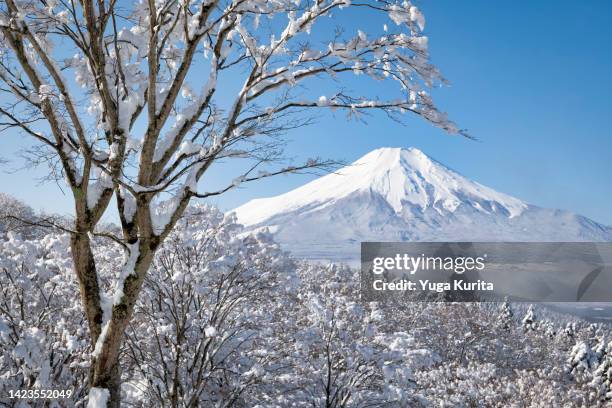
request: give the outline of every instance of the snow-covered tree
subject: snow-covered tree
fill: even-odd
[[[612,342],[608,342],[604,348],[600,347],[601,361],[593,373],[591,384],[596,390],[597,394],[600,399],[609,401],[612,400]]]
[[[285,308],[279,315],[282,326],[278,335],[281,343],[286,345],[284,362],[289,369],[277,376],[277,388],[281,391],[272,406],[306,406],[332,408],[369,406],[411,406],[415,396],[413,392],[415,381],[413,374],[415,369],[431,366],[439,361],[437,354],[419,344],[414,337],[397,326],[391,331],[383,330],[384,316],[375,304],[362,304],[358,302],[359,281],[357,272],[344,266],[332,265],[325,267],[304,264],[300,270],[301,283],[297,302],[290,308]]]
[[[158,253],[136,308],[134,321],[127,333],[128,364],[126,387],[132,389],[133,403],[142,406],[212,406],[219,407],[254,406],[255,387],[269,386],[276,366],[281,365],[278,352],[273,345],[274,326],[280,326],[282,322],[276,320],[275,312],[290,302],[298,284],[294,264],[265,233],[238,237],[241,228],[232,217],[225,217],[219,210],[206,206],[195,206],[190,209]]]
[[[33,209],[25,203],[5,193],[0,193],[0,236],[7,234],[9,231],[22,233],[27,233],[29,230],[28,225],[24,225],[29,221],[34,222],[36,217]]]
[[[600,356],[597,351],[592,349],[588,342],[582,341],[575,344],[571,350],[568,362],[569,368],[572,373],[579,374],[592,370],[599,365]]]
[[[564,335],[569,338],[574,338],[578,330],[578,328],[576,322],[567,322],[562,331],[563,335]]]
[[[537,316],[536,315],[533,305],[530,305],[525,315],[522,320],[522,323],[524,330],[528,331],[535,330],[538,328]]]
[[[37,212],[30,206],[24,202],[4,193],[0,193],[0,238],[6,238],[9,232],[17,233],[22,237],[31,240],[37,238],[41,238],[51,232],[64,231],[68,231],[72,221],[67,217]],[[101,225],[102,228],[107,228],[109,225]]]
[[[193,198],[215,196],[246,182],[278,174],[326,167],[332,163],[315,159],[287,167],[273,167],[283,145],[279,138],[286,130],[309,123],[308,109],[343,110],[354,118],[367,111],[381,111],[395,118],[409,111],[451,133],[463,133],[436,108],[425,88],[444,81],[429,61],[422,13],[408,1],[376,1],[324,0],[318,1],[170,0],[135,2],[109,0],[70,2],[36,2],[28,0],[8,0],[0,3],[0,82],[3,93],[0,114],[4,127],[16,129],[34,142],[27,152],[35,163],[49,163],[49,178],[65,181],[74,201],[75,220],[70,229],[72,256],[92,345],[91,387],[110,390],[109,406],[119,406],[120,373],[119,358],[123,337],[154,256]],[[108,294],[101,290],[99,271],[92,249],[92,237],[105,235],[124,246],[126,262]],[[218,159],[249,158],[247,168],[224,187],[202,191],[197,184]],[[349,93],[344,79],[349,76],[395,84],[395,88],[368,87],[369,93]],[[345,21],[380,18],[380,30],[368,33],[355,27],[332,27],[329,18],[339,16]],[[121,223],[119,235],[100,231],[97,224],[115,202]],[[313,95],[307,88],[313,81],[330,84],[326,95]]]
[[[78,297],[78,288],[73,278],[72,263],[68,252],[69,236],[52,234],[36,240],[25,240],[11,231],[6,240],[0,240],[0,387],[1,401],[8,397],[10,390],[39,388],[48,389],[71,390],[70,400],[79,401],[86,397],[87,371],[89,360],[89,343],[80,305],[73,300]]]
[[[499,326],[505,329],[509,329],[512,325],[514,316],[511,306],[506,298],[505,301],[501,304],[499,312],[498,320],[497,322]]]

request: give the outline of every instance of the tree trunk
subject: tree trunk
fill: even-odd
[[[93,350],[101,333],[103,320],[103,312],[101,308],[100,287],[99,289],[96,267],[89,236],[85,231],[81,233],[76,233],[71,235],[71,249],[75,272],[78,278],[80,289],[81,300],[86,316],[90,332],[91,346]],[[102,373],[98,373],[96,364],[92,363],[89,376],[89,386],[103,388],[109,390],[110,396],[108,407],[119,407],[120,403],[120,370],[117,358],[110,366],[110,369]]]
[[[123,338],[123,330],[117,332],[115,328],[111,334],[111,328],[116,325],[111,321],[102,347],[97,357],[93,357],[92,365],[90,371],[91,383],[90,387],[95,387],[109,390],[110,396],[107,405],[108,408],[119,408],[121,400],[121,370],[119,356],[121,346]]]
[[[119,408],[121,404],[121,371],[119,361],[116,361],[109,372],[105,373],[101,376],[96,376],[96,366],[94,365],[90,370],[90,375],[93,379],[91,387],[103,388],[109,391],[109,398],[107,402],[106,408]]]
[[[105,324],[107,328],[102,327],[101,333],[104,337],[99,351],[92,361],[91,375],[91,387],[105,388],[109,390],[110,396],[107,406],[109,408],[116,408],[120,406],[121,388],[121,377],[120,354],[126,328],[130,321],[138,295],[146,274],[152,262],[154,251],[148,242],[142,242],[139,246],[139,255],[134,269],[134,273],[126,277],[123,287],[123,296],[119,302],[113,304],[111,317]]]
[[[100,334],[103,316],[100,299],[100,293],[95,262],[91,248],[89,235],[85,232],[78,232],[71,235],[71,252],[74,265],[74,269],[79,283],[81,300],[88,323],[90,332],[92,348],[94,347],[97,339]]]

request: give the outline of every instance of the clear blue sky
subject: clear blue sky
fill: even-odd
[[[493,188],[539,206],[566,209],[585,215],[605,224],[612,225],[612,97],[612,1],[592,0],[587,2],[545,1],[532,2],[431,0],[417,2],[427,18],[426,33],[429,37],[432,59],[451,83],[451,87],[435,90],[434,95],[439,106],[480,141],[476,142],[449,136],[416,118],[405,127],[379,116],[369,117],[367,125],[345,121],[342,114],[319,116],[317,124],[291,133],[287,154],[298,159],[319,155],[324,157],[352,161],[373,149],[384,146],[414,146],[466,176]],[[34,179],[44,171],[0,174],[0,190],[21,198],[38,208],[59,212],[70,212],[71,202],[54,184],[36,185]],[[279,194],[305,183],[312,176],[281,176],[256,183],[218,198],[214,202],[226,210],[253,198]],[[10,158],[19,143],[15,135],[0,135],[0,156]],[[217,169],[209,177],[214,181],[224,169]],[[368,24],[380,24],[369,21],[361,24],[368,32]]]

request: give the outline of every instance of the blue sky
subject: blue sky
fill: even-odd
[[[290,133],[287,155],[299,159],[315,156],[352,161],[373,149],[384,146],[414,146],[462,174],[495,189],[540,206],[567,209],[612,226],[612,181],[612,128],[609,122],[612,117],[612,50],[612,2],[591,0],[587,2],[551,1],[528,2],[439,0],[417,2],[428,20],[425,32],[429,37],[432,60],[451,83],[450,87],[434,90],[435,101],[462,127],[478,138],[477,142],[447,135],[417,118],[409,120],[408,126],[402,126],[381,116],[370,117],[367,124],[347,122],[342,114],[321,114],[315,125]],[[58,212],[70,212],[72,202],[53,184],[37,185],[34,179],[45,171],[0,172],[0,190],[22,198],[37,208]],[[252,198],[281,194],[308,181],[313,176],[293,175],[270,179],[244,187],[214,200],[221,208],[230,209]],[[0,156],[10,159],[20,142],[16,135],[0,134]],[[208,177],[213,182],[224,170],[219,168]],[[365,30],[379,21],[361,23]]]

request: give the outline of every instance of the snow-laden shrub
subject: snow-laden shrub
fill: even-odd
[[[72,264],[68,253],[69,239],[66,235],[51,234],[37,240],[25,240],[13,233],[9,233],[8,239],[0,242],[0,395],[7,396],[9,390],[28,389],[34,388],[72,390],[75,401],[84,395],[83,389],[87,384],[87,367],[89,342],[86,327],[78,298],[79,289],[73,277]]]
[[[128,336],[126,363],[130,368],[125,372],[127,384],[125,388],[141,406],[176,404],[180,406],[252,406],[254,386],[264,387],[273,377],[279,358],[272,347],[276,321],[275,312],[289,301],[298,283],[295,274],[295,265],[271,239],[270,234],[240,235],[241,229],[234,219],[209,206],[193,206],[159,252],[145,283]]]

